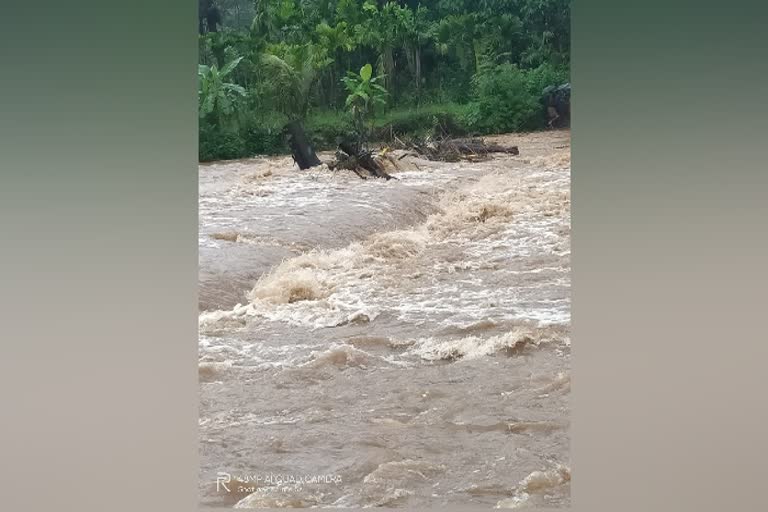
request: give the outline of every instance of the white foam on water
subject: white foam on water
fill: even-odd
[[[429,361],[464,359],[469,360],[502,352],[512,352],[523,350],[527,345],[538,346],[543,343],[562,341],[562,333],[544,328],[521,326],[512,329],[502,334],[485,338],[478,336],[469,336],[457,339],[449,339],[423,338],[416,340],[408,351],[408,353]]]
[[[437,212],[415,227],[377,233],[336,250],[312,250],[284,261],[260,278],[248,295],[249,303],[227,311],[204,312],[199,318],[201,334],[243,329],[252,322],[278,322],[314,329],[373,322],[385,312],[406,324],[441,326],[460,325],[492,318],[499,321],[527,320],[539,325],[562,325],[570,323],[569,268],[570,194],[568,172],[545,169],[519,173],[465,165],[398,173],[399,183],[355,183],[353,203],[368,210],[382,208],[377,202],[382,186],[415,186],[423,181],[446,183],[454,178],[457,169],[476,177],[456,189],[441,194]],[[305,175],[278,176],[273,195],[247,197],[246,201],[260,202],[276,212],[300,209],[310,204],[321,204],[341,190],[346,193],[351,186],[331,173],[319,173],[310,179]],[[431,345],[426,340],[421,343],[425,356],[454,353],[470,358],[497,352],[506,342],[498,338],[469,340],[462,346]],[[242,199],[242,188],[251,185],[247,181],[230,190],[234,197]]]
[[[527,476],[518,484],[512,497],[498,502],[495,508],[519,508],[528,504],[531,500],[532,495],[545,494],[571,481],[571,472],[569,467],[558,463],[554,468],[544,471],[534,471]]]

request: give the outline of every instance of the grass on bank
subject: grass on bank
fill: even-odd
[[[470,104],[445,103],[423,105],[419,107],[394,109],[382,114],[374,122],[374,141],[386,142],[393,138],[418,137],[445,132],[452,136],[483,135],[508,131],[491,125],[483,126],[473,119],[485,119],[478,116],[475,106]],[[245,158],[260,155],[277,155],[290,153],[283,136],[282,130],[288,120],[277,115],[264,119],[245,120],[239,131],[222,131],[200,126],[199,156],[200,162]],[[352,120],[349,114],[343,111],[319,110],[310,113],[305,122],[305,129],[316,150],[329,150],[335,148],[340,140],[352,132]],[[533,130],[538,126],[530,126]]]
[[[568,79],[567,70],[544,66],[524,71],[511,64],[500,64],[473,76],[471,100],[465,103],[440,102],[411,106],[395,106],[374,116],[373,140],[383,142],[399,137],[423,136],[432,133],[445,133],[451,136],[483,135],[542,129],[546,126],[546,113],[540,92],[549,85],[562,83]],[[262,155],[289,154],[283,131],[289,117],[276,111],[264,112],[256,107],[242,109],[234,126],[218,126],[201,119],[199,143],[199,160],[204,161],[233,159]],[[308,110],[304,124],[307,134],[317,151],[335,148],[341,139],[354,132],[352,115],[347,111],[323,109]]]

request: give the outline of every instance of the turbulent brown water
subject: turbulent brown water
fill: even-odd
[[[484,162],[427,162],[407,155],[393,172],[399,180],[361,180],[350,172],[297,171],[288,156],[200,166],[200,500],[209,506],[264,507],[434,507],[458,505],[482,508],[565,507],[570,505],[569,409],[570,391],[570,141],[567,131],[497,137],[501,142],[520,146],[520,156],[499,155]]]

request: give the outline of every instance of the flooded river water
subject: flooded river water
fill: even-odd
[[[570,384],[570,141],[568,131],[494,137],[501,143],[519,145],[520,156],[500,155],[482,162],[431,162],[405,155],[393,181],[361,180],[350,171],[296,170],[289,156],[200,165],[200,325],[199,348],[200,406],[200,500],[204,505],[245,507],[437,507],[452,505],[482,508],[543,506],[564,507],[570,504],[569,410]]]

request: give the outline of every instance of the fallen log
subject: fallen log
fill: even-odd
[[[388,174],[377,160],[373,157],[372,152],[361,149],[359,146],[348,141],[342,141],[339,145],[340,151],[348,157],[352,157],[358,168],[366,170],[371,176],[388,180],[394,178]],[[339,156],[337,151],[337,161]],[[345,158],[348,163],[349,158]]]
[[[481,139],[451,139],[445,138],[434,139],[416,139],[405,142],[396,138],[396,147],[412,151],[429,160],[446,161],[457,161],[463,159],[476,160],[486,158],[492,153],[501,153],[515,155],[519,154],[518,146],[505,146],[493,143],[488,143]]]
[[[340,150],[336,152],[336,160],[327,164],[331,170],[344,169],[353,171],[362,179],[366,179],[368,178],[359,171],[359,163],[355,157]]]
[[[472,153],[477,154],[498,153],[502,153],[515,155],[519,155],[519,148],[516,146],[505,146],[493,143],[487,143],[482,139],[454,139],[447,142],[451,144],[462,154]]]

